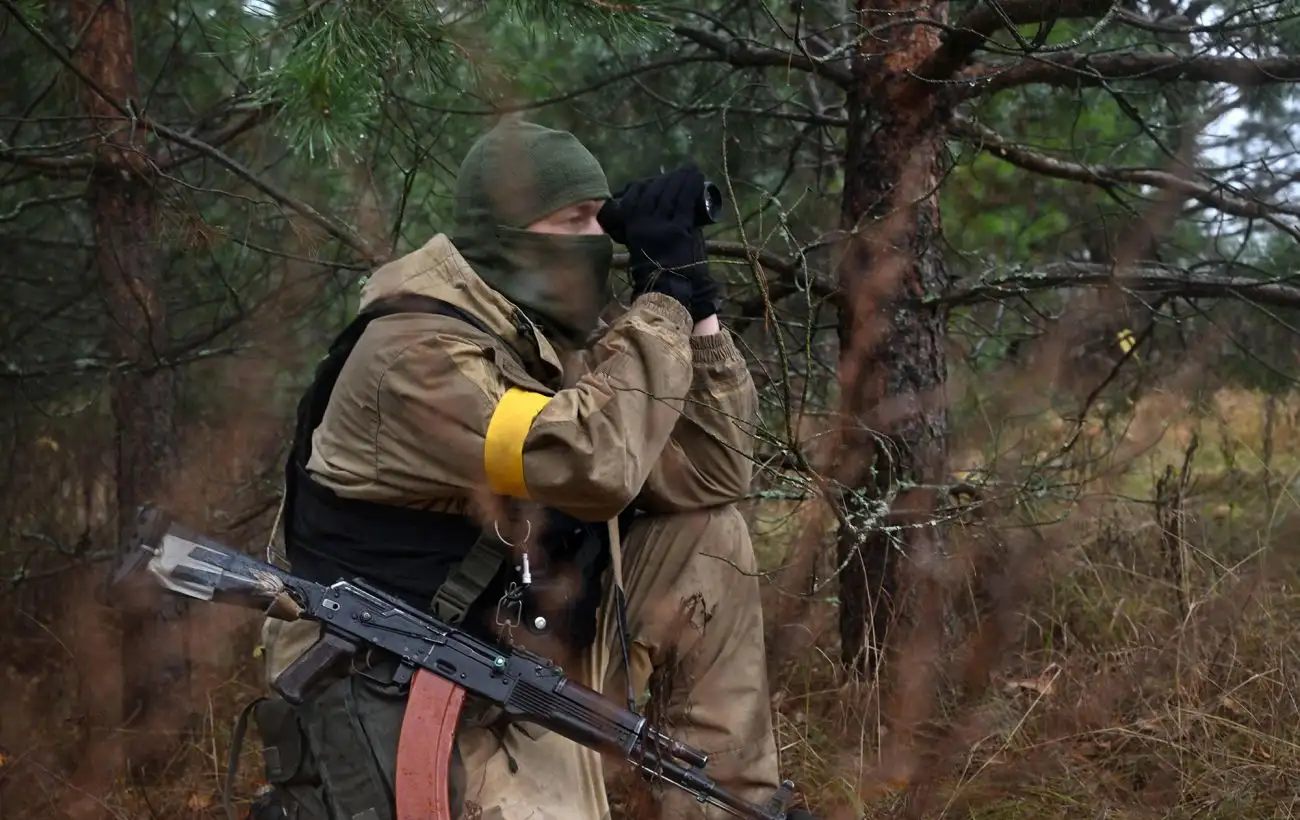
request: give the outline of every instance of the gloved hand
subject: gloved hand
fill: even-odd
[[[646,292],[659,292],[668,295],[687,307],[696,321],[716,311],[716,286],[708,274],[703,237],[694,220],[695,203],[703,194],[705,178],[696,165],[691,163],[665,174],[636,181],[604,206],[597,217],[602,227],[614,240],[627,245],[634,298]],[[697,283],[704,284],[698,294]]]
[[[692,278],[693,293],[689,309],[694,322],[698,322],[716,313],[719,306],[719,292],[717,284],[710,272],[707,261],[703,261],[699,264],[694,266]],[[699,260],[707,260],[707,253],[702,233],[697,228],[694,232],[698,239],[697,253]]]
[[[787,820],[821,820],[817,816],[806,810],[802,809],[791,809],[786,815]]]

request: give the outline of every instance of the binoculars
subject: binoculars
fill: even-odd
[[[723,200],[722,194],[719,188],[714,182],[706,180],[703,193],[701,199],[697,202],[695,214],[696,223],[699,227],[716,223],[721,215]]]

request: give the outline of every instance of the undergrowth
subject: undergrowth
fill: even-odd
[[[1080,818],[1290,817],[1300,791],[1300,646],[1289,638],[1300,614],[1295,543],[1300,467],[1300,401],[1269,402],[1259,395],[1223,390],[1204,407],[1162,414],[1158,434],[1132,448],[1121,464],[1103,454],[1123,449],[1142,407],[1096,421],[1084,445],[1092,471],[1059,459],[1056,474],[1068,492],[998,493],[1027,463],[1057,457],[1045,443],[1062,425],[1049,417],[1024,427],[1020,445],[976,445],[961,451],[955,474],[1015,456],[1015,466],[986,471],[991,501],[982,515],[960,514],[949,525],[953,549],[991,541],[1003,546],[992,578],[1014,578],[1017,593],[965,616],[947,634],[937,664],[916,674],[905,650],[885,664],[881,679],[850,680],[839,667],[833,582],[808,599],[799,594],[832,570],[834,525],[817,503],[758,501],[749,510],[760,561],[771,576],[765,593],[775,725],[784,773],[825,817]],[[0,726],[0,815],[39,818],[66,800],[66,773],[88,740],[75,715],[58,628],[48,625],[11,636],[4,655],[5,714]],[[233,720],[240,706],[258,693],[252,622],[231,626],[229,659],[192,693],[195,716],[170,764],[143,789],[120,782],[96,800],[107,818],[217,818]],[[1174,508],[1158,515],[1155,487],[1169,466],[1176,476],[1187,461],[1187,476]],[[250,735],[236,789],[240,807],[259,785],[260,758]],[[823,556],[810,568],[791,570],[795,545],[812,527]],[[1009,625],[995,646],[979,642],[979,626],[997,617]],[[625,780],[614,778],[614,806],[636,803]],[[989,676],[970,678],[973,656],[985,652]]]
[[[1000,571],[1021,580],[1010,634],[994,664],[992,680],[975,698],[961,691],[963,653],[974,630],[969,619],[926,681],[943,694],[915,723],[896,720],[921,691],[898,691],[887,664],[883,681],[848,682],[835,662],[833,597],[820,606],[817,651],[795,656],[780,672],[779,721],[785,764],[816,805],[836,817],[944,817],[999,818],[1110,817],[1290,817],[1300,786],[1300,715],[1294,693],[1300,686],[1299,646],[1289,638],[1300,609],[1295,544],[1300,438],[1295,400],[1273,404],[1258,394],[1222,390],[1203,408],[1170,415],[1119,464],[1097,469],[1131,442],[1141,406],[1104,422],[1093,418],[1085,443],[1090,474],[1061,459],[1056,476],[1067,491],[1018,496],[978,523],[954,522],[949,531],[952,543],[969,540],[973,530],[991,531],[1008,547]],[[1057,456],[1042,440],[1060,441],[1061,421],[1049,417],[1022,429],[1018,446],[969,453],[958,474],[1009,456],[1022,464]],[[761,552],[769,568],[784,563],[800,513],[788,504],[754,516]],[[1156,486],[1168,465],[1177,474],[1188,462],[1186,487],[1175,510],[1157,515]],[[824,524],[824,510],[803,515]],[[908,733],[903,743],[889,742],[896,731]]]

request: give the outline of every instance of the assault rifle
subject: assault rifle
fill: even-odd
[[[357,579],[325,585],[308,581],[180,527],[155,508],[142,508],[134,547],[152,554],[146,566],[168,592],[202,600],[254,608],[286,621],[305,619],[321,623],[321,638],[280,674],[271,687],[290,704],[301,704],[316,685],[347,665],[358,653],[374,647],[400,658],[397,683],[410,682],[426,672],[455,686],[446,689],[462,697],[465,690],[501,708],[510,720],[536,724],[598,752],[621,756],[641,770],[648,779],[664,781],[745,820],[792,820],[803,812],[787,813],[794,786],[788,779],[761,805],[751,803],[717,785],[703,771],[709,756],[656,730],[642,717],[569,678],[552,661],[521,649],[503,650],[442,621]]]

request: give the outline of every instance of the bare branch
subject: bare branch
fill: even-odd
[[[758,262],[765,269],[791,279],[801,276],[801,268],[797,263],[761,248],[748,246],[740,242],[714,240],[706,243],[708,256]],[[613,267],[620,269],[627,268],[628,253],[618,253],[613,256]]]
[[[142,123],[148,128],[163,137],[193,150],[215,161],[281,205],[289,208],[313,223],[357,253],[370,264],[380,264],[386,258],[351,228],[321,213],[307,203],[292,196],[275,184],[260,177],[252,171],[217,148],[159,123],[142,119]]]
[[[988,275],[958,285],[945,293],[924,299],[927,304],[970,305],[1026,295],[1033,292],[1072,287],[1118,287],[1136,293],[1174,295],[1184,298],[1235,298],[1258,304],[1289,308],[1300,308],[1300,278],[1293,285],[1290,281],[1228,274],[1209,274],[1170,266],[1148,265],[1119,269],[1109,265],[1061,262],[1030,270]]]
[[[1217,299],[1236,298],[1256,304],[1300,309],[1300,276],[1282,279],[1224,273],[1207,273],[1200,270],[1154,264],[1118,269],[1112,265],[1075,262],[1059,262],[1032,269],[990,274],[960,283],[942,294],[918,298],[909,297],[904,302],[916,304],[974,305],[1049,290],[1080,287],[1119,287],[1135,293],[1173,295],[1188,299],[1199,298]],[[835,298],[837,291],[834,281],[827,277],[806,274],[798,263],[767,251],[733,242],[709,242],[708,247],[711,256],[753,261],[760,265],[766,277],[766,299],[775,302],[808,288],[816,298]],[[733,312],[743,316],[759,316],[765,308],[764,293],[741,300],[733,300]],[[1212,264],[1223,269],[1241,268],[1226,262]],[[627,256],[615,257],[625,264]]]
[[[971,142],[983,150],[1018,167],[1043,175],[1105,187],[1120,184],[1145,185],[1181,193],[1228,214],[1248,218],[1269,218],[1278,212],[1300,217],[1300,206],[1266,202],[1235,195],[1222,190],[1222,186],[1188,179],[1165,171],[1086,164],[1058,158],[1024,148],[999,135],[995,131],[961,116],[954,116],[950,123],[950,132]]]
[[[264,105],[248,111],[242,116],[234,119],[209,134],[195,137],[198,142],[213,148],[220,148],[244,133],[256,127],[269,119],[278,108],[274,105]],[[159,169],[164,172],[170,172],[194,159],[204,156],[202,152],[193,151],[158,163]]]
[[[1119,80],[1181,81],[1253,86],[1300,82],[1300,55],[1255,59],[1239,57],[1192,56],[1164,53],[1121,52],[1103,55],[1092,55],[1075,52],[1064,52],[1006,65],[978,64],[964,75],[970,82],[967,97],[1037,83],[1076,88],[1101,85],[1105,82]]]
[[[796,263],[764,249],[751,247],[739,242],[712,241],[707,244],[709,254],[713,256],[756,262],[768,270],[792,279],[799,277],[801,273],[801,267]]]
[[[71,571],[84,571],[88,565],[105,562],[113,559],[120,554],[117,550],[102,550],[85,554],[75,561],[36,570],[30,570],[25,565],[6,580],[11,589],[19,586],[25,582],[52,577]]]
[[[677,25],[672,28],[678,36],[696,43],[715,53],[723,61],[737,67],[786,68],[810,72],[827,79],[839,86],[847,88],[853,81],[852,75],[846,67],[816,60],[804,55],[767,47],[761,47],[687,26]]]
[[[758,266],[764,278],[766,293],[758,293],[746,298],[731,300],[732,312],[746,318],[761,315],[769,303],[777,302],[807,288],[818,298],[832,297],[836,291],[836,284],[827,277],[820,277],[809,271],[806,275],[804,267],[797,262],[767,250],[740,242],[713,240],[705,244],[710,257],[736,260]],[[613,264],[616,269],[625,269],[629,257],[625,252],[614,255]]]
[[[1114,0],[1060,0],[1054,3],[1047,3],[1040,0],[1014,0],[1000,3],[981,3],[958,22],[942,44],[915,72],[916,78],[922,80],[945,80],[951,78],[987,39],[1010,23],[1017,26],[1061,20],[1081,18],[1108,14],[1115,6]]]
[[[29,199],[18,202],[13,209],[0,214],[0,222],[12,221],[20,216],[25,210],[42,206],[76,201],[82,198],[83,192],[73,192]]]
[[[65,362],[52,364],[36,368],[23,368],[11,361],[0,359],[0,382],[87,375],[92,373],[123,372],[134,370],[150,370],[179,367],[193,362],[232,355],[248,350],[247,346],[240,345],[209,349],[204,349],[181,355],[177,355],[151,363],[148,367],[122,360],[99,357],[84,357]]]
[[[37,171],[42,175],[56,177],[68,177],[75,172],[82,175],[94,165],[95,161],[91,154],[81,154],[66,156],[44,156],[25,154],[19,149],[0,147],[0,161],[6,162]]]
[[[494,105],[489,100],[489,107],[477,108],[455,108],[435,105],[408,98],[399,94],[398,98],[421,109],[434,112],[462,116],[474,116],[491,117],[506,114],[533,111],[570,101],[631,78],[635,78],[663,70],[701,62],[717,62],[713,56],[679,55],[674,57],[629,68],[597,79],[579,88],[541,99]]]

